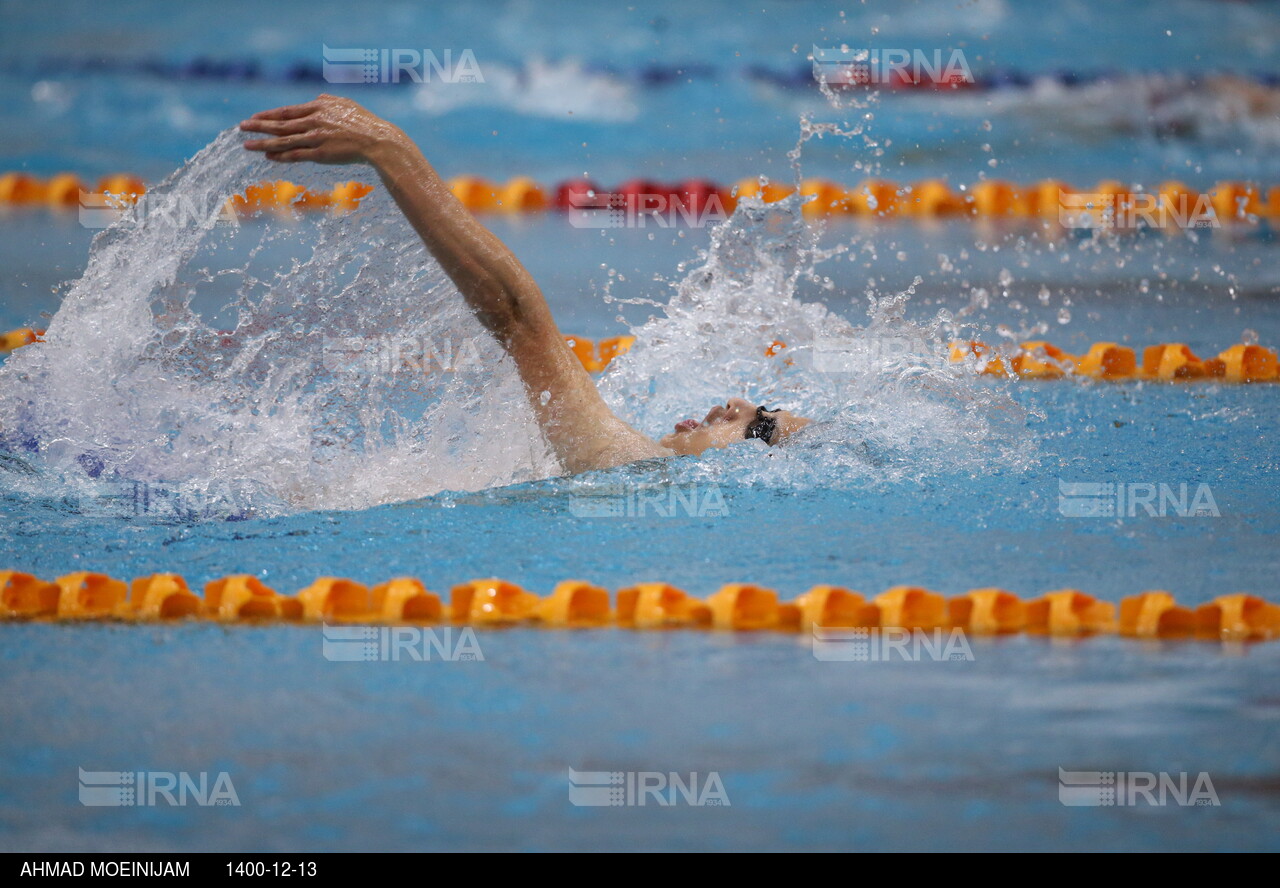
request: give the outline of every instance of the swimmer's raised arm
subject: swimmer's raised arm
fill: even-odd
[[[480,320],[513,357],[539,423],[559,459],[572,472],[596,469],[672,453],[616,417],[602,400],[587,372],[568,348],[537,283],[509,249],[470,214],[403,131],[347,99],[324,95],[309,103],[261,112],[240,124],[242,130],[272,137],[248,142],[245,148],[264,152],[269,159],[284,162],[306,161],[336,164],[366,162],[372,165],[404,214]]]

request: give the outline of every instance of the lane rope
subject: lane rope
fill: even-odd
[[[1105,179],[1086,192],[1054,178],[1026,184],[994,179],[956,187],[941,178],[902,184],[885,179],[867,179],[849,187],[826,179],[806,179],[799,184],[800,196],[811,199],[801,207],[805,216],[853,216],[867,219],[972,217],[1037,219],[1076,229],[1211,229],[1225,224],[1255,224],[1264,219],[1280,218],[1280,185],[1268,187],[1241,181],[1222,181],[1202,193],[1177,181],[1162,182],[1154,190]],[[450,188],[462,203],[475,213],[600,212],[614,215],[588,227],[619,227],[642,215],[659,216],[673,224],[704,224],[731,215],[740,196],[759,196],[767,203],[781,200],[796,192],[796,186],[748,178],[729,186],[700,178],[669,184],[645,179],[630,179],[608,190],[588,179],[565,180],[548,189],[525,175],[500,183],[476,176],[459,176],[449,180]],[[0,174],[0,206],[45,207],[54,210],[128,208],[146,194],[147,186],[139,177],[127,174],[105,175],[92,188],[74,173],[61,173],[45,179],[18,171]],[[311,191],[286,180],[261,181],[229,199],[229,210],[244,218],[276,212],[350,212],[372,188],[360,182],[339,182],[327,191]]]
[[[613,604],[607,589],[578,579],[561,582],[545,598],[514,584],[494,577],[454,585],[447,605],[416,578],[401,577],[370,587],[347,578],[322,577],[293,595],[282,595],[252,575],[233,575],[210,581],[199,596],[179,574],[163,573],[135,578],[129,583],[95,572],[73,572],[50,582],[20,571],[0,572],[0,619],[59,622],[84,621],[151,622],[184,619],[224,622],[447,623],[486,626],[528,625],[555,628],[693,629],[739,631],[819,632],[825,629],[906,630],[959,629],[976,635],[1043,634],[1058,636],[1115,635],[1133,638],[1172,638],[1229,641],[1268,641],[1280,638],[1280,606],[1246,593],[1222,595],[1193,609],[1178,604],[1167,590],[1148,591],[1122,599],[1118,606],[1074,589],[1054,590],[1029,601],[1001,588],[980,588],[950,599],[919,586],[895,586],[870,599],[841,586],[817,585],[791,602],[780,601],[775,590],[749,583],[728,583],[703,601],[667,583],[645,583],[617,590]]]
[[[1027,341],[1015,347],[993,348],[982,341],[954,341],[950,347],[950,362],[966,366],[978,375],[1032,379],[1079,379],[1176,383],[1203,381],[1231,384],[1280,383],[1280,363],[1276,351],[1254,344],[1235,344],[1213,358],[1201,359],[1184,343],[1166,343],[1149,346],[1142,350],[1141,361],[1133,348],[1112,342],[1093,343],[1084,355],[1070,355],[1047,341]],[[601,373],[615,360],[633,347],[636,337],[627,335],[595,339],[578,335],[565,335],[566,345],[590,373]],[[19,328],[0,334],[0,356],[42,340],[45,331],[32,328]],[[765,356],[790,362],[785,341],[774,340],[762,348]]]

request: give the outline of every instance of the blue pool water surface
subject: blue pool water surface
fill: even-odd
[[[972,661],[822,662],[805,636],[512,630],[479,632],[483,660],[356,663],[326,661],[319,627],[0,625],[0,850],[238,850],[859,849],[1277,850],[1280,831],[1280,646],[1017,638],[972,641]],[[1280,387],[979,380],[961,388],[1009,416],[1015,432],[949,452],[922,430],[889,441],[868,427],[860,467],[825,484],[806,477],[738,472],[731,456],[429,496],[356,509],[182,515],[127,500],[85,500],[81,488],[0,471],[0,566],[48,577],[88,569],[123,578],[176,570],[193,586],[243,572],[290,593],[327,574],[372,584],[408,574],[440,593],[467,579],[498,575],[544,595],[561,579],[583,578],[611,588],[660,579],[702,596],[731,581],[761,582],[789,599],[822,582],[874,593],[905,582],[950,595],[994,585],[1028,596],[1075,587],[1107,600],[1163,588],[1191,607],[1237,590],[1279,597]],[[269,68],[319,59],[320,45],[467,45],[496,72],[542,59],[632,70],[647,64],[714,63],[723,76],[656,89],[631,84],[611,100],[569,92],[579,120],[564,120],[521,92],[429,112],[406,90],[344,89],[405,127],[445,173],[595,178],[786,175],[807,93],[769,91],[733,73],[747,65],[794,66],[809,45],[855,41],[974,47],[975,66],[1029,71],[1268,72],[1280,33],[1273,6],[1182,1],[1171,4],[866,4],[840,15],[825,4],[796,3],[749,15],[732,4],[657,4],[638,12],[592,5],[492,4],[492,13],[385,4],[357,16],[324,4],[224,5],[168,23],[160,5],[77,6],[55,22],[35,4],[0,10],[0,168],[95,175],[125,168],[157,181],[250,111],[309,97],[313,86],[268,81],[212,82],[59,71],[56,60],[76,55],[113,60],[253,57]],[[1249,337],[1280,346],[1280,279],[1271,229],[1128,237],[1100,249],[1084,238],[962,224],[868,227],[831,220],[820,243],[855,245],[796,293],[863,324],[868,280],[879,296],[916,288],[904,311],[915,322],[966,310],[977,287],[991,297],[969,317],[984,339],[1047,322],[1046,339],[1079,354],[1092,342],[1185,342],[1204,357]],[[1200,188],[1226,176],[1274,181],[1279,171],[1266,126],[1172,139],[1113,122],[1119,95],[1098,99],[1109,122],[1067,126],[1033,103],[886,96],[876,111],[887,177],[1182,179]],[[709,239],[706,229],[583,231],[554,215],[492,222],[541,284],[564,330],[601,338],[645,322]],[[70,219],[34,211],[0,215],[0,328],[46,324],[87,261],[92,233]],[[85,808],[77,800],[77,769],[229,773],[239,807]],[[1059,801],[1059,770],[1209,774],[1221,805],[1066,807]],[[574,807],[568,770],[719,774],[729,806]],[[1215,513],[1071,518],[1059,496],[1061,481],[1208,487]],[[700,516],[660,507],[611,518],[583,515],[584,496],[612,489],[715,491],[725,507]],[[805,146],[804,174],[856,180],[857,142],[826,139]],[[633,115],[610,116],[609,101],[634,104]]]

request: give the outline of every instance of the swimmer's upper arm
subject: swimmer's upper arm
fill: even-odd
[[[570,471],[581,471],[607,467],[667,453],[660,446],[616,417],[604,402],[589,374],[565,342],[537,285],[530,280],[527,289],[515,296],[517,304],[523,307],[521,320],[498,334],[516,363],[540,426],[557,455]]]
[[[509,249],[463,207],[413,143],[404,136],[369,157],[401,209],[481,321],[513,357],[540,426],[560,461],[573,472],[612,466],[652,456],[665,455],[669,452],[616,417],[604,402],[589,375],[568,346],[537,283]]]

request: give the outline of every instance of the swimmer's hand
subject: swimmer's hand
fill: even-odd
[[[349,99],[324,94],[307,103],[258,112],[240,124],[241,131],[264,134],[271,137],[247,141],[243,146],[248,150],[264,152],[268,159],[281,162],[305,161],[328,164],[376,163],[380,152],[408,140],[403,131]]]

